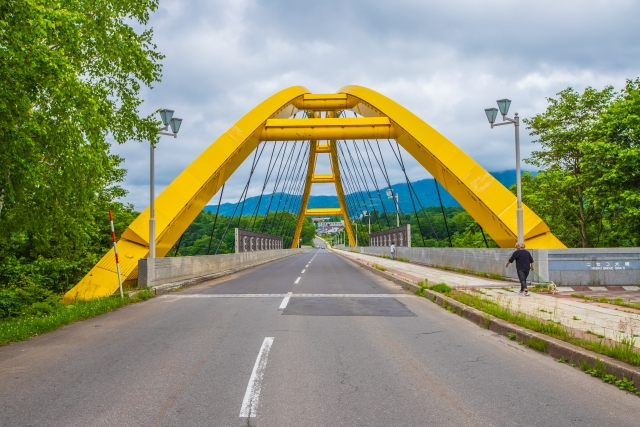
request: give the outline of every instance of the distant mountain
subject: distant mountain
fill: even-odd
[[[416,209],[420,210],[420,204],[424,207],[431,206],[439,206],[438,196],[433,178],[411,182],[419,201],[414,198]],[[372,203],[375,209],[382,211],[382,202],[387,211],[395,212],[394,202],[386,196],[385,192],[388,187],[380,188],[380,197],[375,189],[370,189],[371,201],[369,197],[369,192],[358,192],[346,195],[349,200],[360,199],[360,205],[366,204],[369,208]],[[250,215],[254,212],[260,196],[255,196],[246,199],[244,204],[226,203],[220,205],[220,214],[227,216],[235,215],[239,215],[242,208],[242,215]],[[266,214],[271,199],[271,211],[275,211],[280,200],[279,210],[285,209],[284,203],[287,198],[287,193],[275,193],[272,200],[271,194],[264,194],[260,202],[259,214]],[[405,212],[413,212],[413,207],[407,183],[392,184],[393,191],[399,196],[400,211]],[[318,208],[339,207],[337,196],[319,195],[321,196],[310,196],[309,203],[309,208]],[[489,172],[507,188],[516,183],[516,174],[514,169],[500,172]],[[460,207],[459,203],[441,186],[439,186],[443,206]],[[207,205],[203,210],[209,212],[215,212],[218,205]]]

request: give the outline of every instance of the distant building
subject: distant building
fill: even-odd
[[[328,220],[331,218],[312,218],[312,220],[314,223],[323,222]]]
[[[344,221],[334,222],[328,222],[325,221],[317,223],[317,232],[319,235],[341,231],[344,227]]]

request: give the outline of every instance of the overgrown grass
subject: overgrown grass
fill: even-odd
[[[628,380],[625,376],[621,379],[612,374],[607,374],[606,367],[598,358],[592,368],[585,360],[579,365],[580,369],[594,377],[601,378],[606,383],[616,385],[621,390],[625,390],[640,396],[640,392],[634,384],[634,381]]]
[[[620,306],[629,308],[640,309],[640,303],[634,303],[629,300],[624,302],[621,298],[614,298],[612,299],[604,297],[594,297],[586,296],[582,294],[571,294],[571,296],[575,298],[579,298],[588,301],[592,301]]]
[[[132,296],[126,296],[121,299],[119,295],[87,301],[77,301],[72,304],[61,304],[57,305],[46,313],[36,314],[29,314],[0,320],[0,346],[13,342],[25,340],[41,334],[53,331],[64,325],[80,320],[88,319],[116,309],[124,305],[144,301],[154,296],[150,290],[144,290],[136,293]]]
[[[488,328],[490,315],[570,343],[579,347],[623,361],[635,366],[640,366],[640,354],[635,347],[635,340],[623,338],[620,342],[605,339],[595,340],[580,338],[563,326],[552,322],[545,322],[520,312],[513,312],[508,308],[490,300],[481,297],[482,291],[473,290],[469,293],[453,289],[443,283],[429,287],[426,281],[419,283],[420,289],[416,294],[424,296],[424,289],[429,289],[440,292],[436,289],[443,289],[445,294],[450,298],[484,312],[486,317],[483,327]],[[603,382],[615,385],[620,389],[640,396],[640,392],[631,380],[624,377],[619,378],[611,374],[607,374],[605,366],[598,359],[593,367],[584,359],[579,366],[581,370],[593,376],[602,378]],[[529,347],[546,354],[548,343],[535,337],[531,337],[526,344]],[[442,307],[454,313],[446,299],[444,299]],[[510,333],[509,340],[516,340],[516,333]],[[559,363],[566,363],[567,359],[560,359]],[[435,302],[435,297],[428,298]],[[526,343],[519,341],[521,345]],[[577,365],[571,364],[572,368]]]
[[[428,279],[425,278],[424,281],[419,282],[418,285],[421,288],[415,293],[420,296],[425,296],[424,291],[426,289],[432,290],[440,293],[447,294],[452,291],[452,288],[445,284],[446,283],[441,283],[433,285],[428,285]]]
[[[507,279],[503,276],[499,274],[495,273],[478,272],[476,271],[453,267],[436,265],[435,264],[430,267],[441,269],[443,270],[456,272],[464,274],[468,274],[484,278],[489,278],[495,280],[499,280],[506,281]]]
[[[527,344],[529,347],[539,351],[545,353],[547,349],[547,342],[541,340],[534,337],[533,337],[528,340]]]
[[[380,271],[386,271],[387,269],[381,266],[376,263],[375,264],[374,262],[373,267],[376,269]]]
[[[404,262],[409,263],[412,262],[408,259],[396,256],[394,260]],[[391,259],[391,256],[387,255],[376,255],[376,256],[387,259]]]
[[[556,338],[599,354],[605,355],[635,366],[640,366],[640,353],[635,346],[635,340],[623,338],[619,342],[603,338],[597,339],[595,334],[593,339],[576,336],[574,332],[562,325],[554,322],[548,322],[518,311],[513,311],[509,308],[494,301],[482,297],[482,293],[474,290],[467,292],[449,288],[449,292],[444,292],[450,298],[500,319],[510,322],[534,331]],[[438,292],[435,288],[436,284],[431,290]]]

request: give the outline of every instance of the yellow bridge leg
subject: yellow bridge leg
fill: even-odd
[[[313,139],[310,143],[310,147],[307,173],[305,179],[305,183],[302,200],[301,199],[300,210],[296,227],[291,244],[291,248],[296,248],[300,237],[307,207],[312,183],[312,178],[314,174],[317,157],[317,142]]]
[[[349,246],[356,246],[356,242],[349,218],[349,214],[342,186],[337,151],[337,142],[333,140],[329,142],[332,173],[335,178],[335,183],[336,191],[345,224],[345,228],[349,239]]]

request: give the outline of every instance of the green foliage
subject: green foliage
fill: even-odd
[[[37,335],[52,331],[60,327],[73,322],[90,318],[108,312],[125,305],[146,300],[153,297],[153,293],[149,290],[138,291],[132,296],[125,295],[122,299],[119,295],[87,301],[77,301],[73,304],[64,305],[55,301],[33,303],[21,316],[0,319],[0,345],[27,339]]]
[[[426,288],[436,292],[447,294],[451,292],[452,288],[447,285],[448,284],[442,283],[441,283],[429,286],[425,286]]]
[[[154,50],[151,30],[137,31],[133,28],[147,25],[150,11],[157,9],[156,0],[66,0],[59,2],[40,0],[8,0],[0,4],[0,170],[0,289],[3,293],[2,314],[24,309],[14,298],[18,289],[39,288],[37,293],[63,292],[78,281],[110,246],[108,210],[113,209],[119,234],[135,214],[132,208],[114,201],[126,193],[117,184],[124,179],[125,171],[120,167],[122,159],[110,153],[108,136],[120,143],[131,140],[156,142],[157,122],[151,117],[141,118],[138,113],[140,88],[159,80],[161,55]],[[43,314],[48,309],[38,304],[32,309]],[[29,306],[43,301],[31,300],[23,304]]]
[[[546,352],[547,346],[547,342],[533,337],[528,340],[527,345],[527,346],[541,352]]]
[[[542,169],[536,176],[525,174],[522,181],[523,201],[549,225],[553,233],[569,247],[635,246],[640,244],[640,80],[628,81],[625,89],[616,94],[611,86],[599,91],[589,87],[581,94],[570,88],[558,93],[558,98],[548,98],[548,106],[545,112],[524,121],[543,149],[533,152],[531,157],[525,161]]]
[[[464,209],[459,207],[445,207],[446,226],[439,206],[430,206],[417,213],[417,219],[415,213],[400,213],[400,224],[411,224],[412,235],[411,239],[412,247],[450,247],[447,233],[447,225],[451,234],[453,247],[486,247],[480,227]],[[385,214],[376,210],[371,210],[371,231],[374,232],[383,230],[389,227],[395,227],[396,221],[395,213],[389,213]],[[352,220],[352,222],[358,224],[358,241],[360,245],[368,245],[368,218]],[[489,248],[498,248],[497,244],[485,233]]]
[[[386,271],[387,269],[383,267],[376,263],[375,262],[372,266],[376,269],[380,271]]]
[[[189,256],[215,254],[219,245],[218,254],[235,253],[235,239],[234,228],[241,228],[283,237],[283,248],[290,248],[298,217],[297,215],[290,212],[271,212],[265,216],[261,215],[237,217],[232,218],[227,216],[218,215],[217,220],[215,213],[202,211],[183,234],[179,247],[177,243],[167,256],[176,256],[176,248],[178,256]],[[313,239],[317,230],[309,218],[305,218],[301,232],[302,245],[313,245]],[[211,237],[214,221],[216,226],[213,237]]]

